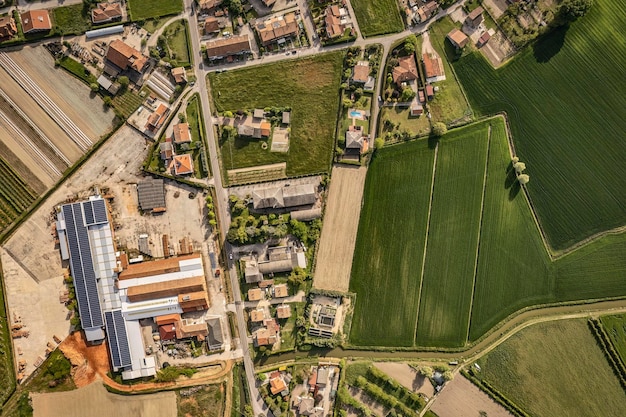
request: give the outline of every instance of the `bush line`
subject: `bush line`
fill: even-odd
[[[588,320],[588,324],[598,344],[608,361],[614,373],[618,378],[623,389],[626,390],[626,367],[618,353],[616,351],[613,344],[607,334],[602,325],[598,320],[590,318]]]

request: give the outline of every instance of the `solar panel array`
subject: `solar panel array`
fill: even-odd
[[[126,329],[122,315],[121,310],[113,310],[115,311],[105,312],[106,329],[113,366],[116,368],[126,367],[131,365],[131,357]]]
[[[101,199],[97,200],[93,200],[82,202],[82,206],[85,217],[85,225],[90,226],[95,224],[99,224],[108,222],[108,219],[104,200]]]
[[[82,328],[100,327],[104,326],[93,262],[87,229],[83,222],[83,212],[81,203],[63,205],[62,209],[65,221],[70,255],[70,266],[75,288]],[[90,207],[92,218],[94,214],[93,207]]]

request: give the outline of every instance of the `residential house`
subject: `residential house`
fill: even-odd
[[[166,162],[166,166],[167,165],[174,155],[174,151],[173,146],[169,137],[166,141],[160,144],[160,156],[162,160]]]
[[[483,14],[484,9],[480,6],[470,12],[467,17],[465,21],[465,24],[473,28],[478,28],[481,23],[483,23],[484,19]]]
[[[193,160],[191,154],[183,154],[181,155],[175,155],[170,165],[170,169],[174,168],[173,169],[175,175],[179,176],[193,174],[194,170],[193,165]]]
[[[147,67],[148,58],[132,47],[122,41],[123,40],[116,39],[109,44],[106,56],[106,60],[114,65],[121,70],[131,70],[141,74]]]
[[[95,24],[101,24],[110,22],[119,21],[122,19],[123,15],[121,4],[118,2],[101,2],[103,3],[98,3],[91,13],[92,21]]]
[[[417,12],[413,19],[414,23],[418,24],[426,21],[432,17],[437,11],[440,5],[435,1],[430,1],[418,8]]]
[[[178,144],[189,143],[191,142],[191,135],[189,125],[188,123],[179,123],[173,126],[173,135],[174,143],[178,145]]]
[[[0,17],[0,42],[8,40],[15,36],[17,34],[17,30],[15,22],[13,18],[9,14],[9,16]]]
[[[317,417],[324,417],[324,408],[318,405],[317,407],[315,404],[315,399],[311,397],[301,397],[298,406],[298,416]]]
[[[427,53],[423,55],[423,61],[426,81],[429,83],[441,81],[446,80],[443,63],[441,59],[437,54],[433,53]]]
[[[26,34],[38,32],[49,31],[52,27],[49,15],[47,10],[30,10],[20,15],[22,23],[23,32]]]
[[[234,36],[227,38],[222,38],[207,42],[206,45],[206,52],[208,59],[212,60],[219,59],[250,53],[251,49],[248,35],[243,35],[241,36]]]
[[[253,288],[248,290],[248,300],[251,301],[259,301],[263,299],[264,295],[263,291],[259,288]]]
[[[240,259],[241,268],[244,270],[244,274],[246,283],[252,283],[261,282],[263,278],[263,274],[259,271],[258,262],[256,256],[242,256]]]
[[[328,385],[329,381],[329,375],[330,371],[328,367],[322,367],[320,366],[317,371],[317,386],[322,389],[326,387]]]
[[[370,71],[369,61],[358,61],[356,65],[354,66],[353,71],[352,78],[352,82],[358,84],[363,84],[367,83],[369,77]]]
[[[341,23],[341,14],[340,9],[338,5],[331,5],[326,8],[324,13],[325,17],[324,18],[325,26],[327,37],[331,39],[343,35],[345,27]]]
[[[346,141],[345,142],[346,151],[352,150],[356,151],[360,154],[363,149],[365,140],[364,139],[362,127],[357,125],[351,125],[346,132],[345,137]]]
[[[219,22],[217,18],[213,16],[210,16],[205,19],[203,29],[204,35],[206,36],[220,32],[220,26]]]
[[[171,73],[172,76],[177,84],[182,84],[187,82],[187,80],[186,71],[184,67],[175,67],[177,68],[172,68]]]
[[[250,318],[251,322],[255,323],[259,322],[263,322],[264,319],[265,321],[265,311],[262,307],[258,309],[252,310],[250,312]]]
[[[280,330],[280,326],[277,321],[273,318],[267,318],[263,320],[263,326],[269,330],[278,333]]]
[[[162,126],[170,112],[170,108],[161,103],[153,113],[149,116],[146,124],[145,129],[155,134]]]
[[[484,32],[478,40],[477,43],[477,47],[479,48],[487,44],[491,37],[491,34],[488,32]]]
[[[393,68],[392,75],[394,82],[397,86],[401,86],[403,83],[419,79],[418,78],[418,74],[417,67],[415,61],[414,55],[412,54],[405,57],[398,58],[398,65]]]
[[[274,377],[269,380],[270,390],[270,392],[274,395],[280,394],[283,395],[287,395],[288,393],[288,387],[285,382],[282,376],[283,375],[279,375]],[[285,392],[285,394],[282,393]]]
[[[315,184],[306,184],[294,185],[261,189],[256,189],[252,192],[253,208],[257,210],[264,209],[273,209],[302,206],[311,205],[315,203],[317,199]]]
[[[469,39],[467,35],[466,35],[458,29],[454,28],[447,35],[447,39],[458,49],[462,49],[469,43]]]
[[[255,347],[266,346],[270,346],[276,343],[277,339],[277,332],[266,328],[261,328],[254,333],[253,338],[253,342]]]
[[[259,139],[264,138],[268,138],[271,133],[271,123],[265,120],[260,121],[253,118],[247,117],[239,124],[237,126],[238,135],[241,136],[251,137]]]
[[[285,319],[291,317],[291,306],[288,304],[284,304],[279,306],[276,308],[277,319]]]
[[[276,2],[276,0],[262,0],[262,2],[266,7],[271,8]]]
[[[280,284],[274,286],[274,297],[277,298],[281,298],[288,297],[288,288],[287,284]]]
[[[215,12],[218,7],[222,4],[222,0],[198,0],[198,13],[202,15],[203,14],[210,14]]]
[[[274,16],[261,22],[256,24],[256,28],[263,47],[276,42],[280,44],[285,42],[286,39],[297,36],[299,31],[298,24],[296,18],[295,13],[289,13],[283,16]]]

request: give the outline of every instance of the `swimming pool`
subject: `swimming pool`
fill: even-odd
[[[350,117],[357,118],[363,117],[360,111],[352,110],[354,111],[350,111]]]

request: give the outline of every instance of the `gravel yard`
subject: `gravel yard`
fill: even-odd
[[[348,291],[355,245],[357,235],[364,185],[367,171],[365,167],[347,167],[337,166],[333,168],[327,206],[321,236],[314,276],[314,288],[342,291]]]

